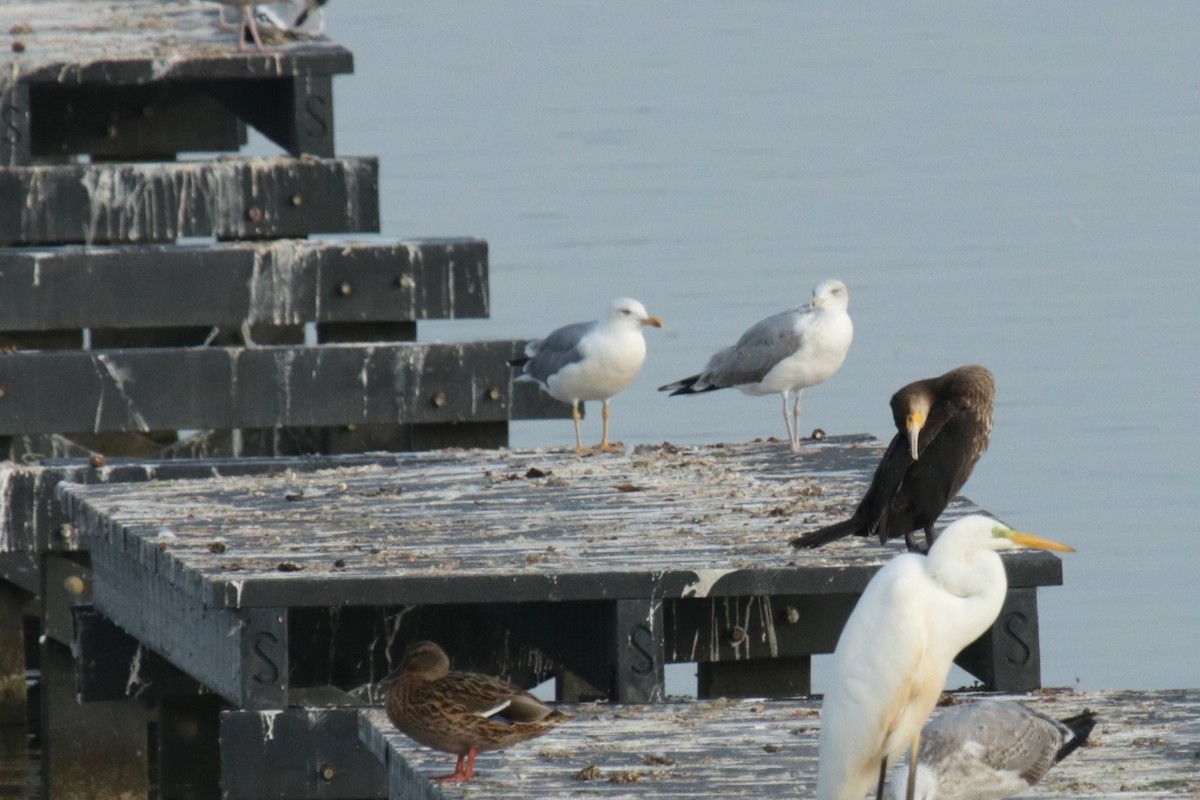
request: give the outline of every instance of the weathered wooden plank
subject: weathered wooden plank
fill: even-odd
[[[17,167],[0,171],[0,244],[135,243],[168,242],[184,236],[214,236],[219,239],[241,239],[302,237],[311,233],[376,232],[379,226],[377,158],[316,159],[279,157],[196,162],[107,163]]]
[[[335,323],[488,317],[488,249],[486,241],[466,237],[394,242],[359,243],[295,240],[205,245],[151,245],[135,247],[76,247],[0,250],[0,329],[6,332],[88,328],[94,329],[196,326],[287,326],[310,322]]]
[[[304,708],[256,712],[241,710],[224,711],[220,718],[222,796],[231,800],[257,800],[261,798],[323,798],[327,800],[385,798],[387,779],[383,765],[358,738],[358,710],[352,709]]]
[[[126,0],[118,5],[74,0],[18,0],[0,5],[0,26],[24,46],[19,59],[13,58],[19,69],[5,75],[6,80],[69,86],[94,83],[114,85],[141,84],[174,80],[226,78],[247,79],[313,74],[346,74],[353,71],[353,58],[348,50],[323,38],[281,43],[263,52],[238,52],[235,33],[217,28],[218,6],[198,3],[165,4],[155,0]]]
[[[881,445],[868,437],[841,437],[813,445],[800,460],[769,444],[690,448],[658,446],[604,458],[578,457],[572,452],[475,452],[405,455],[399,468],[366,467],[299,476],[232,478],[216,482],[65,487],[62,492],[93,548],[114,548],[134,559],[148,558],[206,586],[203,602],[214,607],[424,603],[485,601],[501,596],[513,601],[665,597],[682,599],[732,596],[857,593],[895,550],[856,540],[812,552],[795,553],[786,542],[796,533],[843,515],[854,504],[879,456]],[[1012,586],[1054,585],[1061,582],[1061,561],[1045,553],[1016,553],[1006,558]],[[977,508],[961,497],[947,512],[946,522]],[[215,554],[209,548],[218,529],[225,549]],[[173,535],[165,551],[157,537],[165,529]],[[283,561],[300,568],[280,573]]]
[[[131,459],[98,460],[95,464],[66,448],[61,437],[50,436],[49,448],[38,450],[38,458],[48,466],[17,466],[11,463],[0,463],[0,554],[15,553],[11,559],[0,561],[0,576],[34,594],[40,591],[40,570],[30,555],[47,551],[71,551],[79,549],[80,542],[74,526],[65,516],[56,496],[56,486],[64,480],[75,483],[142,482],[156,480],[201,480],[215,477],[299,473],[343,467],[397,464],[396,456],[385,453],[340,456],[250,457],[142,461]]]
[[[518,405],[514,398],[512,370],[505,363],[523,347],[520,341],[302,346],[254,348],[134,349],[106,351],[19,352],[0,355],[0,435],[51,432],[153,431],[186,428],[259,428],[384,423],[438,423],[506,420],[522,415],[562,414],[562,404],[535,397],[536,406]]]
[[[360,713],[360,737],[389,768],[394,787],[403,784],[412,794],[390,793],[391,798],[467,796],[478,791],[491,798],[602,796],[611,800],[630,798],[697,798],[812,796],[815,790],[820,702],[813,698],[779,700],[721,700],[620,707],[588,705],[563,708],[576,718],[540,739],[498,752],[478,755],[475,781],[464,786],[434,786],[427,777],[446,772],[448,755],[423,748],[392,729],[381,708]],[[1027,795],[1087,800],[1117,796],[1134,799],[1195,797],[1200,790],[1195,750],[1200,731],[1200,690],[1150,692],[1049,692],[1013,697],[1042,712],[1061,718],[1092,708],[1099,718],[1088,744],[1054,767]],[[954,696],[962,703],[982,695],[967,693]]]

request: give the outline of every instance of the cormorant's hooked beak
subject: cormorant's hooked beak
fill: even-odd
[[[1067,545],[1031,534],[1002,527],[998,527],[993,530],[993,535],[1009,539],[1014,543],[1026,548],[1064,552],[1075,552],[1074,548]]]
[[[913,461],[918,460],[919,454],[919,435],[921,430],[925,423],[925,416],[921,411],[915,410],[908,414],[906,421],[906,428],[910,446],[910,451]]]

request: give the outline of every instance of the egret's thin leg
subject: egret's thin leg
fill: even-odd
[[[915,796],[915,786],[918,758],[920,734],[919,731],[912,743],[910,753],[910,765],[907,782],[906,793],[906,800],[914,800]]]

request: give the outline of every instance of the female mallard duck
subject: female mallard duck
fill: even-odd
[[[433,778],[439,782],[464,782],[472,779],[475,758],[478,752],[498,749],[545,734],[555,726],[571,719],[569,715],[558,712],[518,687],[498,679],[478,674],[450,671],[450,662],[444,651],[434,642],[423,641],[411,645],[405,653],[401,674],[388,676],[387,716],[397,729],[422,745],[458,755],[455,773]]]

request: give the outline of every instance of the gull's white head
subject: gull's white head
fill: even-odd
[[[610,303],[605,319],[611,323],[623,323],[627,322],[636,324],[639,328],[644,326],[663,327],[663,322],[658,317],[648,314],[642,303],[631,298],[617,298]]]
[[[837,310],[845,310],[848,306],[848,292],[844,283],[836,279],[827,279],[814,286],[813,295],[810,305],[814,308]]]

